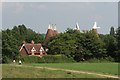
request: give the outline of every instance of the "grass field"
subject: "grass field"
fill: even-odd
[[[2,67],[2,72],[3,70],[2,74],[3,78],[105,78],[100,76],[89,74],[82,74],[74,73],[70,73],[66,71],[58,70],[50,70],[43,68],[35,68],[38,67],[47,67],[56,68],[67,69],[81,71],[86,71],[100,73],[104,74],[117,75],[118,73],[118,63],[44,63],[40,64],[24,64],[20,65],[12,64],[3,64]]]
[[[118,75],[118,63],[45,63],[47,64],[43,63],[45,64],[33,64],[33,66],[41,66],[46,67],[61,68],[65,69],[78,70],[87,71],[101,73],[107,74]]]
[[[3,72],[1,73],[3,73],[2,77],[5,78],[95,78],[100,77],[95,75],[81,74],[76,74],[74,73],[68,74],[68,72],[58,70],[56,71],[52,70],[42,69],[32,67],[18,66],[11,65],[7,64],[4,64],[3,67]]]

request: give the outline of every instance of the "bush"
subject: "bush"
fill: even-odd
[[[21,57],[21,59],[23,63],[38,63],[38,62],[40,58],[41,57],[33,56],[23,56],[25,57]]]
[[[69,58],[63,55],[48,55],[46,56],[41,57],[35,56],[29,56],[21,57],[22,62],[25,63],[65,63],[68,62],[66,63],[71,62],[76,62],[71,58]]]
[[[13,61],[11,59],[5,56],[5,57],[2,58],[2,63],[11,63]]]

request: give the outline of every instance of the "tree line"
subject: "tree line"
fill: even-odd
[[[119,62],[120,60],[120,28],[119,26],[115,32],[114,27],[111,27],[110,34],[104,34],[106,35],[100,34],[98,34],[93,31],[94,30],[80,32],[75,30],[71,29],[68,28],[64,33],[60,33],[58,36],[52,37],[51,38],[48,42],[46,46],[49,50],[48,53],[51,54],[55,55],[56,54],[63,54],[69,57],[71,57],[78,62],[81,61],[86,61],[92,59],[97,59],[99,60],[104,59],[110,61],[114,61]]]
[[[91,30],[89,31],[85,31],[81,32],[71,29],[68,28],[65,32],[61,33],[58,35],[50,38],[46,45],[45,44],[44,48],[48,48],[48,50],[47,54],[50,55],[62,54],[68,57],[72,58],[78,62],[81,61],[86,61],[92,59],[96,59],[100,60],[101,59],[105,59],[107,60],[119,62],[120,60],[120,28],[119,26],[115,32],[114,27],[111,27],[110,34],[96,34],[95,32]],[[2,30],[0,33],[2,34],[2,39],[1,37],[2,43],[2,48],[1,46],[2,54],[2,60],[5,64],[6,63],[13,59],[13,57],[18,58],[19,56],[19,48],[18,48],[21,44],[23,40],[24,40],[29,43],[30,43],[32,39],[33,41],[34,39],[35,43],[42,43],[44,39],[45,34],[41,34],[37,33],[31,29],[25,27],[27,26],[24,25],[17,25],[19,26],[14,26],[13,29]]]

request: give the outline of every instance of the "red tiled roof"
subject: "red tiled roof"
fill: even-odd
[[[42,46],[39,42],[39,44],[24,44],[24,45],[23,49],[24,47],[28,54],[29,54],[33,53],[31,51],[33,48],[33,46],[36,51],[33,52],[36,53],[40,53],[40,50]],[[42,52],[45,53],[46,53],[44,50],[44,48]]]
[[[55,36],[58,34],[57,30],[48,29],[46,34],[45,39],[43,45],[45,45],[49,39],[50,37]]]

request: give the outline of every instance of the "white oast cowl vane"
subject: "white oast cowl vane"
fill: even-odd
[[[54,30],[56,31],[56,23],[54,26]]]
[[[77,22],[76,25],[74,29],[76,30],[80,30],[80,28]]]
[[[97,22],[94,22],[93,29],[94,29],[101,28],[97,26]]]
[[[51,29],[51,25],[49,23],[48,28],[49,29]]]
[[[79,30],[80,30],[80,28],[77,22],[76,25],[76,29]]]

